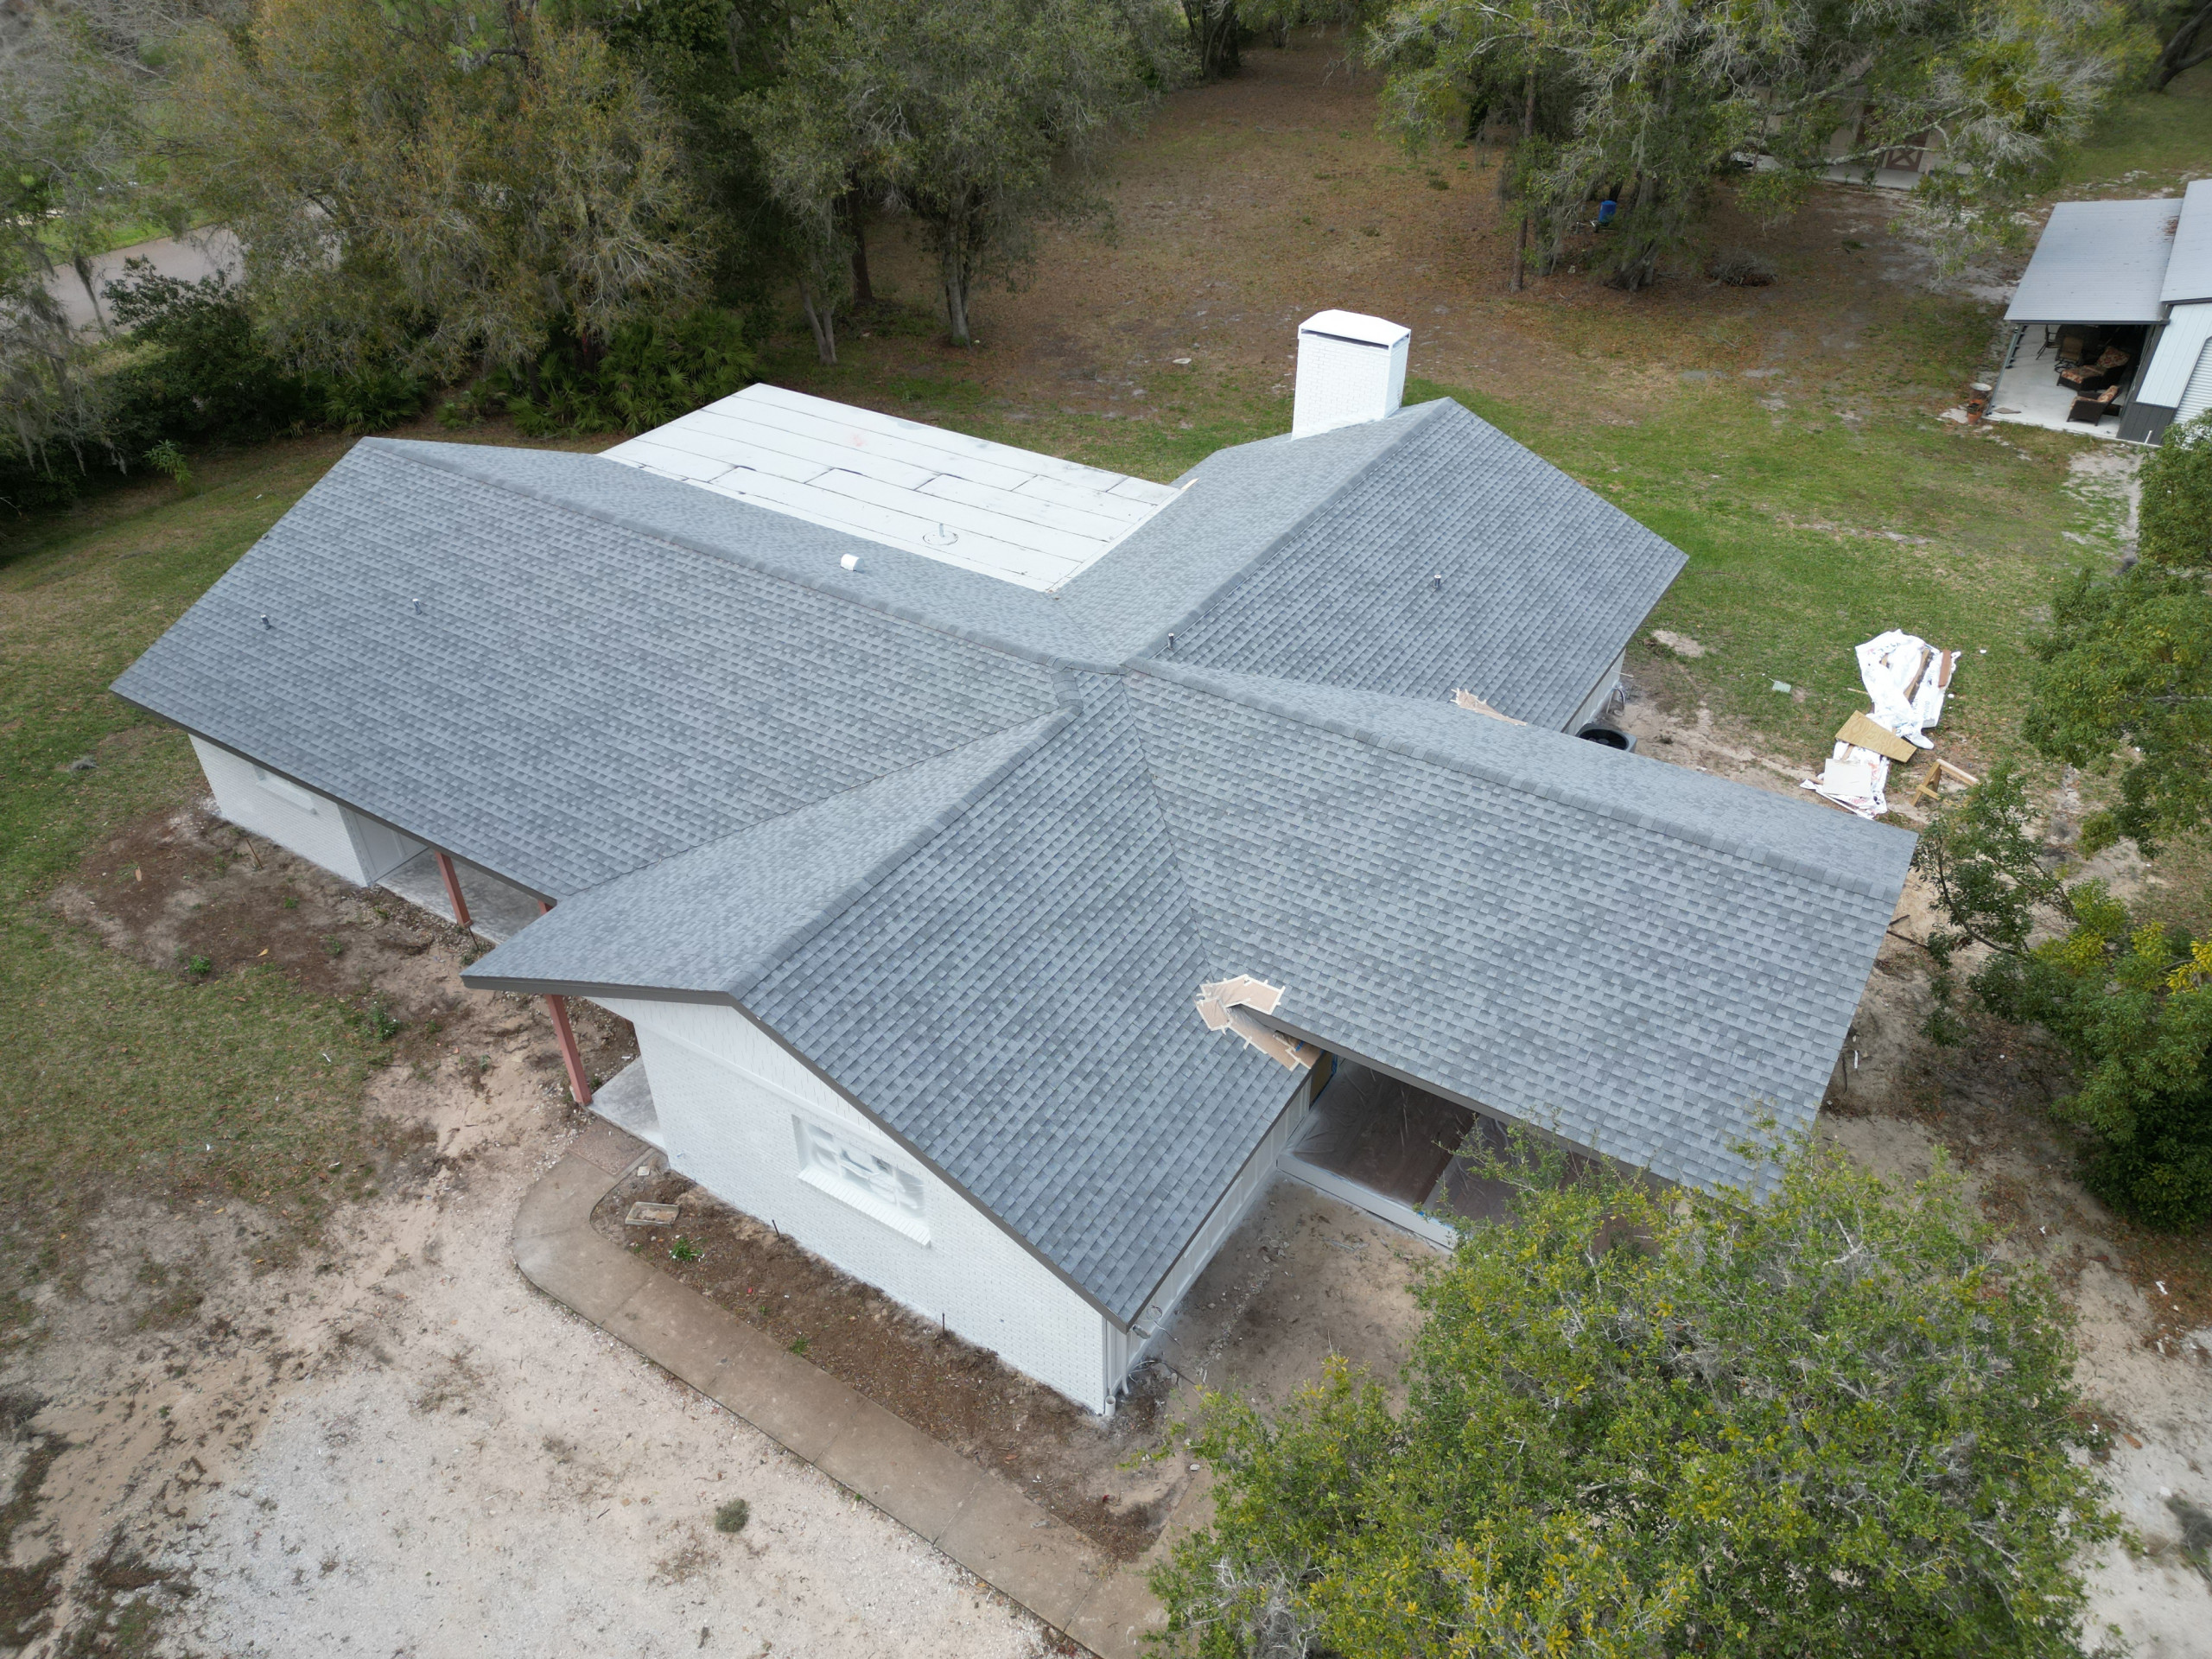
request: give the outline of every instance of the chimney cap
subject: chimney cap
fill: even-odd
[[[1300,334],[1315,334],[1387,348],[1410,339],[1410,328],[1379,317],[1338,309],[1327,309],[1314,315],[1300,325]]]

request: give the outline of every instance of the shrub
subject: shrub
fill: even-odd
[[[714,1515],[714,1524],[716,1530],[726,1535],[734,1535],[742,1531],[748,1522],[750,1515],[749,1503],[742,1498],[734,1498],[719,1506]]]
[[[308,378],[292,372],[267,351],[255,329],[241,290],[219,273],[193,283],[162,275],[135,258],[106,289],[114,321],[130,331],[124,363],[108,383],[110,442],[126,442],[143,431],[147,446],[161,438],[256,440],[305,429],[321,416],[318,389]]]
[[[1761,287],[1773,284],[1777,277],[1777,270],[1770,262],[1761,257],[1741,250],[1718,253],[1707,262],[1706,275],[1723,285],[1744,287]]]
[[[1491,1167],[1519,1185],[1511,1219],[1466,1229],[1451,1260],[1424,1281],[1404,1408],[1339,1361],[1279,1411],[1205,1395],[1193,1448],[1213,1466],[1213,1517],[1152,1575],[1169,1616],[1166,1650],[1216,1659],[1567,1654],[1605,1659],[1666,1655],[2055,1655],[2081,1651],[2087,1557],[2118,1531],[2096,1474],[2069,1455],[2082,1446],[2064,1303],[2038,1266],[2002,1261],[1956,1174],[1944,1167],[1899,1199],[1831,1143],[1803,1140],[1780,1149],[1766,1198],[1653,1190],[1601,1170],[1567,1185],[1558,1156]]]
[[[420,413],[430,391],[426,382],[391,367],[370,369],[323,378],[321,385],[322,416],[327,423],[350,433],[371,433],[388,430]]]
[[[2212,412],[2168,429],[2161,447],[2152,453],[2141,469],[2139,547],[2141,558],[2154,564],[2199,570],[2212,566]]]
[[[521,432],[532,435],[644,429],[741,390],[753,380],[758,359],[738,315],[709,307],[672,322],[641,319],[620,327],[596,362],[584,363],[568,329],[557,330],[531,373],[494,375],[474,401],[479,409],[502,399]]]
[[[2212,943],[2141,923],[2094,880],[2066,887],[2042,869],[2032,813],[2018,772],[2003,763],[1949,807],[1922,837],[1915,864],[1933,880],[1948,927],[1933,931],[1926,943],[1939,968],[1929,1035],[1954,1042],[1962,1034],[1952,1013],[1954,957],[1971,946],[1987,951],[1966,983],[1978,1002],[2000,1019],[2046,1029],[2072,1060],[2076,1088],[2054,1108],[2094,1137],[2082,1171],[2085,1184],[2111,1207],[2152,1227],[2179,1230],[2212,1218]]]

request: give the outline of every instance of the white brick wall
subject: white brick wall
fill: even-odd
[[[636,1026],[663,1138],[673,1167],[741,1211],[773,1223],[815,1253],[1096,1412],[1105,1411],[1121,1373],[1107,1374],[1107,1319],[982,1212],[902,1149],[734,1007],[689,1003],[597,999]],[[920,1178],[926,1243],[910,1236],[911,1231],[802,1179],[794,1116],[809,1118]]]
[[[286,779],[267,772],[243,757],[194,735],[191,741],[223,817],[359,886],[371,886],[423,849],[423,844]]]

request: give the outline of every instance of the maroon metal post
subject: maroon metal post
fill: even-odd
[[[567,1013],[565,997],[548,993],[545,1000],[552,1018],[574,1097],[580,1105],[589,1106],[594,1097]],[[548,913],[553,906],[542,898],[538,902],[541,914]]]
[[[544,999],[551,1014],[573,1095],[579,1105],[590,1106],[593,1096],[566,1008],[565,997],[548,993]]]
[[[435,849],[434,855],[442,878],[455,921],[464,929],[472,928],[472,919],[459,881],[456,869],[448,855],[442,849]]]

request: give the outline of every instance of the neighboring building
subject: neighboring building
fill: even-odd
[[[1684,562],[1676,549],[1452,402],[1401,409],[1405,330],[1328,312],[1302,330],[1295,434],[1220,451],[1166,487],[760,386],[599,455],[364,440],[116,683],[118,693],[190,731],[224,814],[357,882],[435,849],[554,906],[464,972],[469,986],[593,999],[636,1023],[661,1141],[679,1172],[1092,1409],[1103,1410],[1186,1288],[1280,1168],[1422,1227],[1408,1205],[1453,1203],[1448,1141],[1507,1122],[1700,1187],[1749,1179],[1738,1147],[1766,1116],[1791,1129],[1815,1116],[1906,874],[1909,834],[1575,738],[1609,703],[1629,640]]]
[[[2061,203],[2054,207],[2005,316],[2012,331],[2003,370],[1989,400],[1990,418],[2157,444],[2168,427],[2212,405],[2212,181],[2192,181],[2182,198]]]

